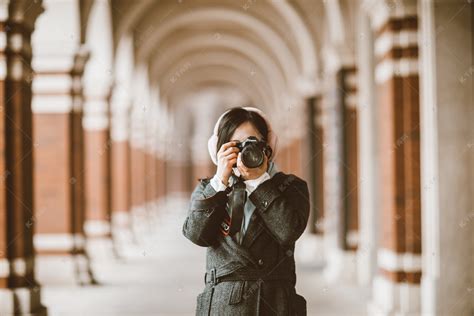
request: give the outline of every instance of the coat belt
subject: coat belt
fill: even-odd
[[[217,277],[217,272],[215,268],[205,273],[204,278],[205,284],[215,285],[221,282],[232,281],[262,281],[281,280],[285,280],[292,281],[296,277],[294,273],[288,274],[276,273],[272,274],[271,271],[254,271],[248,270],[240,271],[236,271],[227,275]]]

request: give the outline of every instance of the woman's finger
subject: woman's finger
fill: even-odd
[[[232,147],[228,148],[220,154],[223,156],[226,156],[232,153],[236,153],[240,150],[236,147]]]
[[[236,145],[236,142],[235,141],[231,141],[223,144],[218,152],[218,153],[222,153],[223,152],[230,147],[232,147]]]
[[[238,152],[238,148],[234,147],[229,147],[231,148],[228,148],[224,151],[223,152],[219,152],[217,155],[218,159],[220,157],[224,157],[231,153],[236,152]]]
[[[230,152],[230,153],[226,155],[222,154],[217,158],[220,160],[224,160],[224,161],[229,159],[230,158],[238,157],[237,156],[238,153],[234,152]]]
[[[232,153],[224,157],[227,161],[228,160],[232,159],[237,158],[237,153]]]

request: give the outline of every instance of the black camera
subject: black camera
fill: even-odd
[[[267,157],[270,157],[272,153],[271,147],[264,141],[259,140],[254,136],[249,136],[245,141],[237,143],[236,147],[238,148],[241,153],[241,158],[242,162],[246,167],[250,168],[254,168],[258,167],[262,165],[264,161],[264,155],[267,155]],[[235,163],[233,167],[237,167]]]

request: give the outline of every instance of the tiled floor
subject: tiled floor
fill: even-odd
[[[83,287],[75,285],[72,278],[72,265],[67,259],[39,257],[37,273],[39,281],[43,284],[42,291],[43,303],[48,307],[49,315],[194,315],[195,297],[202,290],[205,259],[205,249],[194,245],[182,236],[181,229],[185,212],[171,211],[185,208],[185,204],[175,203],[168,212],[162,211],[157,218],[147,221],[146,226],[138,229],[152,233],[153,238],[146,238],[139,244],[130,244],[123,250],[124,258],[116,260],[107,245],[96,244],[93,248],[93,268],[100,285]],[[308,315],[364,315],[367,296],[367,291],[354,286],[340,284],[324,285],[320,267],[303,264],[297,264],[297,291],[308,299]]]

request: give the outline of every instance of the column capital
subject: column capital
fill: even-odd
[[[400,0],[396,1],[384,0],[363,0],[361,6],[362,10],[368,14],[371,19],[371,24],[374,31],[378,31],[391,19],[417,15],[417,0]]]
[[[295,87],[297,94],[303,98],[307,98],[315,96],[319,91],[320,85],[319,78],[315,77],[300,76],[296,79],[295,83]]]
[[[90,58],[90,51],[86,46],[82,44],[83,45],[79,45],[74,55],[73,56],[74,60],[73,58],[74,63],[73,64],[72,73],[76,75],[82,75],[84,72],[87,62]]]
[[[41,0],[37,1],[23,0],[4,0],[0,5],[0,22],[12,22],[15,24],[22,25],[22,28],[30,33],[33,32],[35,23],[39,15],[44,12],[44,8]]]
[[[40,53],[35,55],[32,61],[32,65],[36,75],[33,81],[33,90],[34,94],[32,104],[33,112],[58,113],[65,113],[71,111],[82,111],[82,102],[76,102],[78,97],[82,100],[82,75],[89,56],[89,52],[85,46],[81,44],[75,52],[64,51],[60,54],[53,57]]]
[[[322,52],[322,56],[324,63],[324,67],[323,69],[324,75],[330,75],[335,74],[342,68],[353,67],[355,63],[355,56],[353,52],[346,48],[339,45],[334,45],[330,44],[323,47]]]

